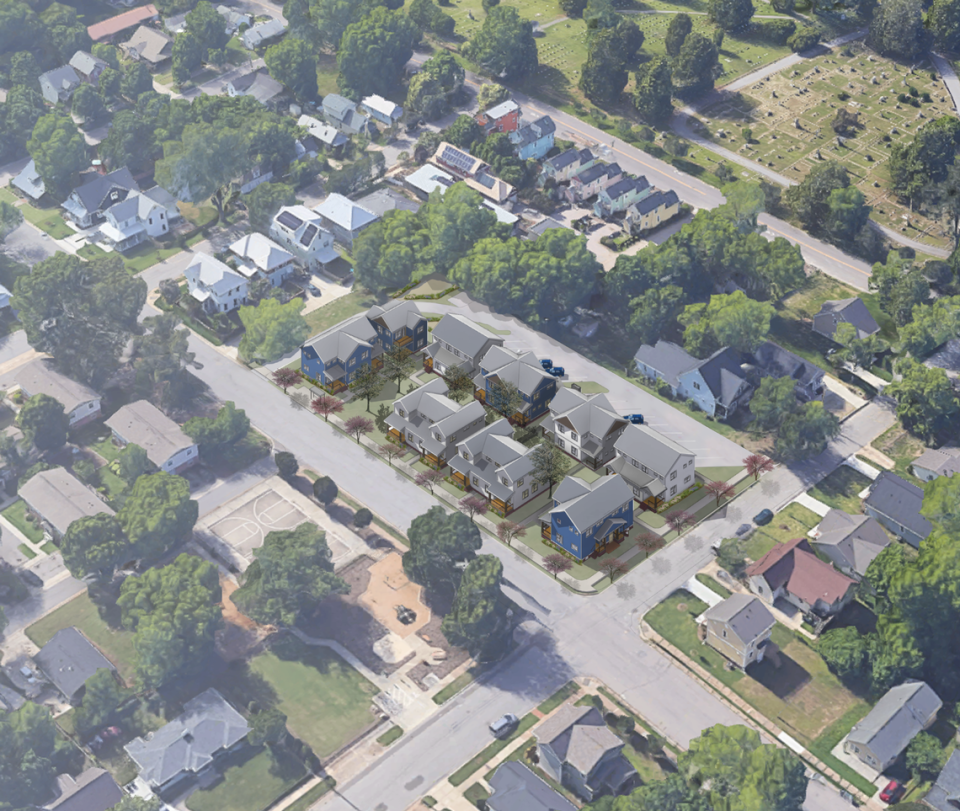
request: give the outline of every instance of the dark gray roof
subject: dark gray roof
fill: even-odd
[[[845,560],[848,566],[859,574],[864,575],[870,563],[891,541],[881,525],[872,517],[861,515],[854,516],[837,509],[831,509],[823,518],[818,527],[819,534],[814,540],[815,546],[828,546],[834,548],[834,554],[830,557],[838,556]]]
[[[751,362],[766,375],[778,378],[791,377],[799,384],[804,386],[825,375],[821,369],[797,355],[770,341],[765,341],[751,356]]]
[[[873,509],[923,538],[930,534],[933,526],[920,514],[923,498],[923,491],[918,487],[907,482],[896,474],[883,470],[871,485],[869,494],[864,503]]]
[[[237,93],[250,96],[265,104],[285,91],[283,85],[272,77],[265,68],[242,75],[231,81],[232,86]]]
[[[412,329],[425,319],[415,302],[401,299],[395,299],[381,306],[377,305],[371,308],[366,314],[366,318],[371,321],[380,322],[388,329],[393,332],[405,327]]]
[[[559,171],[576,162],[582,164],[594,160],[594,155],[587,149],[578,150],[573,147],[546,161],[555,171]]]
[[[402,210],[417,212],[420,207],[420,203],[412,201],[405,195],[393,189],[380,189],[357,200],[357,203],[381,218],[390,211]]]
[[[555,490],[553,497],[558,506],[551,510],[551,514],[564,512],[579,532],[585,532],[593,525],[603,520],[626,503],[632,503],[634,495],[626,481],[617,474],[602,477],[590,483],[572,476],[566,477]],[[607,533],[600,532],[601,536]]]
[[[101,768],[94,767],[84,771],[75,779],[67,775],[60,775],[57,779],[61,792],[55,801],[45,807],[50,811],[108,811],[122,799],[123,793],[110,773]]]
[[[556,131],[556,126],[552,119],[548,116],[543,116],[535,121],[527,124],[520,128],[516,133],[513,139],[515,143],[521,146],[532,143]]]
[[[71,523],[79,518],[103,513],[114,515],[114,511],[89,488],[62,467],[56,467],[36,474],[20,487],[19,492],[22,499],[61,534],[65,534]]]
[[[730,348],[725,347],[701,362],[697,368],[717,402],[727,407],[738,395],[746,381],[735,353]]]
[[[678,443],[664,436],[648,425],[632,425],[627,427],[615,444],[616,451],[630,458],[640,461],[650,469],[662,475],[670,471],[680,456],[694,454]]]
[[[911,463],[912,467],[925,469],[941,476],[951,476],[955,473],[960,472],[960,448],[952,448],[947,447],[939,449],[927,449],[916,459]]]
[[[519,353],[500,345],[494,345],[489,348],[480,361],[481,368],[486,369],[488,378],[493,378],[516,385],[521,394],[530,396],[544,383],[555,379],[543,369],[533,352]]]
[[[606,466],[611,472],[619,474],[628,484],[639,490],[645,490],[652,496],[659,496],[666,490],[666,486],[659,478],[652,474],[643,472],[640,468],[634,466],[624,457],[619,455],[614,457]]]
[[[585,185],[590,183],[602,176],[611,177],[622,175],[622,170],[617,163],[608,164],[604,163],[598,163],[575,176],[576,181]]]
[[[870,748],[882,764],[898,756],[916,735],[924,729],[943,704],[938,696],[924,681],[908,681],[889,690],[877,703],[868,715],[854,726],[848,736],[848,740]]]
[[[775,619],[759,598],[752,595],[735,593],[713,607],[703,614],[705,619],[712,619],[726,624],[744,644],[748,644],[775,625]]]
[[[570,227],[550,217],[548,217],[527,229],[527,234],[533,238],[539,237],[548,230],[559,229],[567,229]]]
[[[609,186],[604,190],[605,194],[614,200],[635,190],[641,191],[650,185],[644,175],[636,179],[627,177],[621,179]]]
[[[78,187],[75,191],[81,202],[88,212],[94,212],[104,208],[103,204],[111,190],[118,187],[127,190],[139,191],[138,185],[127,167],[122,167],[105,175],[98,175],[90,181]]]
[[[145,738],[136,738],[123,748],[139,767],[140,775],[150,786],[160,786],[183,773],[196,773],[209,764],[220,751],[236,744],[246,736],[249,730],[247,722],[223,697],[216,689],[210,688],[185,704],[182,714]]]
[[[341,120],[345,118],[348,112],[356,110],[356,104],[345,97],[338,94],[329,94],[323,98],[321,105],[326,115],[331,115]]]
[[[588,775],[605,754],[612,749],[622,747],[623,743],[617,736],[608,729],[599,711],[594,707],[568,705],[561,709],[551,718],[544,722],[535,734],[541,745],[549,746],[563,763],[568,763],[583,775]]]
[[[488,782],[494,793],[486,801],[487,807],[494,811],[576,811],[576,806],[555,791],[523,764],[516,761],[507,761],[499,766]]]
[[[626,426],[627,422],[616,413],[606,396],[602,394],[586,395],[569,388],[561,387],[550,403],[550,410],[554,423],[559,420],[581,435],[591,434],[602,439],[610,433]]]
[[[658,372],[667,383],[673,387],[678,385],[680,375],[695,368],[703,362],[691,355],[677,344],[663,340],[658,340],[654,346],[643,344],[636,352],[634,358],[636,362],[641,363]]]
[[[672,190],[665,192],[657,190],[641,200],[636,202],[634,206],[639,214],[645,214],[655,210],[662,206],[669,207],[678,203],[679,199],[676,193]]]
[[[955,749],[941,771],[931,791],[924,797],[924,801],[939,811],[956,811],[960,805],[960,751]]]
[[[858,331],[857,337],[861,339],[874,334],[880,331],[880,327],[869,311],[865,303],[858,296],[841,300],[833,300],[824,302],[816,316],[827,315],[833,316],[833,324],[829,332],[832,336],[835,332],[837,323],[842,322],[851,323]]]
[[[487,343],[491,340],[502,345],[503,340],[486,329],[466,318],[457,314],[449,313],[444,315],[434,328],[433,333],[434,340],[440,340],[457,348],[465,356],[464,360],[476,358]]]
[[[115,670],[114,666],[103,655],[76,627],[68,627],[58,632],[50,640],[33,658],[36,663],[53,684],[70,700],[84,685],[87,679],[92,676],[100,669]]]

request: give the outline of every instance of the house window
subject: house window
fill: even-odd
[[[368,356],[368,352],[366,351],[364,351],[361,356],[361,359],[366,360]]]
[[[726,629],[723,629],[722,632],[722,637],[725,638],[727,637],[727,633]]]
[[[517,484],[518,487],[523,485],[524,483],[524,478],[522,477],[518,479]]]
[[[402,408],[398,408],[398,414],[401,418],[405,417],[405,413],[403,409]]]
[[[501,481],[503,485],[508,486],[509,486],[509,479],[505,477],[501,477]]]
[[[693,384],[694,389],[699,390],[700,388],[700,387],[699,383],[695,382]]]
[[[356,365],[356,360],[357,359],[353,358],[349,361],[349,366],[352,367]]]
[[[434,436],[437,441],[442,441],[442,436],[439,432],[435,432]]]
[[[148,222],[151,226],[153,223],[153,219],[151,216],[148,220]]]
[[[470,460],[470,454],[465,450],[464,449],[461,453],[462,457],[466,460]]]
[[[676,494],[676,490],[677,490],[676,486],[672,486],[670,490],[670,496],[674,496]]]
[[[561,450],[565,450],[565,443],[563,440],[559,439],[557,441],[557,445]]]
[[[677,473],[678,472],[674,471],[670,474],[670,479],[671,481],[675,479],[677,475]]]
[[[522,494],[522,498],[524,499],[528,498],[529,493],[529,489],[525,490],[524,490]]]
[[[571,434],[571,440],[574,441],[578,441],[578,437],[577,433],[572,431]]]
[[[536,493],[540,486],[538,482],[534,481],[532,484],[532,490],[535,494]]]
[[[571,446],[570,451],[570,453],[573,457],[578,458],[578,449],[575,447]]]
[[[684,480],[684,484],[688,483],[690,481],[691,477],[688,475]]]
[[[472,479],[473,486],[474,485],[479,485],[479,481],[477,476],[473,476]]]

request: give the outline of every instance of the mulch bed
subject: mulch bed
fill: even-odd
[[[441,680],[471,658],[467,650],[451,645],[443,634],[441,628],[443,617],[434,610],[429,622],[416,633],[433,647],[443,649],[447,655],[443,661],[430,665],[425,662],[420,662],[407,673],[408,677],[424,690],[429,689],[429,685],[425,684],[424,679],[431,673]]]

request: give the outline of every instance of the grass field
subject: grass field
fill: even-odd
[[[181,251],[180,246],[174,245],[168,247],[158,248],[152,243],[148,241],[140,244],[131,250],[121,254],[125,265],[131,273],[138,273],[150,267],[175,255]]]
[[[791,503],[773,518],[770,523],[754,532],[742,545],[744,555],[754,561],[758,560],[777,545],[793,539],[806,537],[807,532],[820,522],[819,516],[811,510],[796,503]]]
[[[35,543],[40,543],[43,539],[43,532],[37,526],[26,519],[27,504],[22,500],[18,500],[2,511],[3,517],[19,530],[22,534]]]
[[[827,504],[836,509],[840,509],[852,514],[857,514],[861,512],[861,501],[858,494],[871,483],[867,477],[846,465],[842,465],[825,478],[813,489],[808,492],[812,497]]]
[[[308,744],[320,759],[331,756],[376,721],[370,710],[372,698],[378,689],[332,651],[322,647],[309,646],[292,637],[287,637],[274,644],[269,651],[250,661],[250,669],[272,685],[278,696],[278,708],[288,716],[290,730]]]
[[[926,445],[919,439],[909,433],[897,423],[873,442],[873,447],[890,457],[895,463],[894,471],[908,481],[916,484],[920,481],[914,477],[910,469],[910,464],[926,450]]]
[[[264,811],[272,805],[276,799],[294,787],[304,776],[306,771],[302,763],[281,747],[274,750],[267,747],[247,747],[227,757],[222,780],[209,789],[196,791],[185,801],[189,811]]]
[[[310,329],[310,335],[312,336],[324,331],[350,317],[364,311],[381,302],[376,296],[362,289],[354,289],[349,293],[309,313],[304,316]]]

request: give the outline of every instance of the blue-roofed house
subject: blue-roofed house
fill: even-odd
[[[599,478],[591,483],[569,475],[555,490],[553,496],[553,506],[540,516],[542,537],[580,560],[603,554],[612,546],[624,540],[634,524],[633,502],[635,493],[620,475],[614,474]]]
[[[542,779],[535,774],[525,764],[515,761],[504,761],[487,781],[494,792],[486,801],[486,807],[492,811],[576,811],[576,806],[555,791]]]
[[[553,120],[548,116],[544,116],[534,121],[529,123],[510,133],[509,138],[514,147],[518,157],[522,160],[541,160],[554,147],[556,126]]]
[[[626,208],[625,222],[633,234],[641,234],[656,228],[673,218],[680,212],[680,199],[673,190],[666,191],[656,190]]]
[[[491,346],[480,360],[480,372],[474,379],[478,397],[491,407],[503,413],[498,398],[499,386],[504,383],[515,385],[522,399],[522,405],[512,414],[504,414],[515,424],[525,424],[536,419],[545,413],[557,390],[557,380],[543,369],[533,352],[520,353],[502,346]]]
[[[336,240],[351,248],[355,238],[362,230],[378,220],[378,216],[361,205],[338,193],[332,193],[323,202],[314,207],[314,211],[321,216],[325,228],[333,233]]]
[[[931,789],[924,798],[925,803],[938,811],[957,811],[960,807],[960,751],[954,750],[945,764]]]
[[[558,183],[565,182],[569,180],[577,174],[591,167],[596,163],[597,159],[589,149],[578,149],[572,148],[544,161],[542,166],[538,184],[542,186],[547,180],[553,180]]]
[[[598,192],[598,198],[594,206],[594,214],[599,217],[609,217],[626,211],[628,207],[651,194],[653,190],[645,176],[641,176],[637,178],[623,177],[615,183],[606,186]]]

